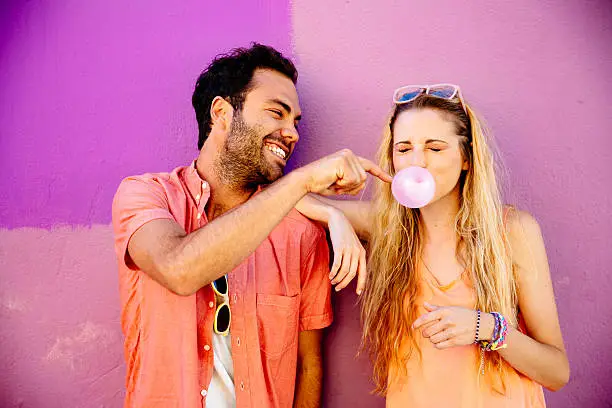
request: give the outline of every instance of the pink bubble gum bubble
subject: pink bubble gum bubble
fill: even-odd
[[[396,200],[403,206],[411,208],[421,208],[431,201],[435,193],[435,182],[432,175],[427,169],[421,167],[414,166],[398,171],[394,177],[392,183],[392,192]]]

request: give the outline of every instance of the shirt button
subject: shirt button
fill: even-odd
[[[240,388],[243,392],[245,387],[243,382],[241,381],[240,386]]]
[[[210,346],[209,345],[205,345],[204,348],[205,351],[209,351],[210,350]]]
[[[210,301],[208,305],[209,307],[210,308],[214,308],[214,302]]]
[[[208,187],[208,183],[205,181],[203,181],[202,184],[202,188],[205,189]]]
[[[201,197],[201,196],[199,193],[196,197],[196,200],[199,201]]]
[[[204,388],[201,392],[202,397],[206,397],[207,393],[207,390],[205,389]]]
[[[240,346],[241,342],[239,337],[237,337],[237,345]]]
[[[198,213],[196,218],[199,220],[200,219],[201,219],[202,214],[200,213]]]

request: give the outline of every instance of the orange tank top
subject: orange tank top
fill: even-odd
[[[458,407],[467,408],[485,407],[508,408],[537,408],[546,407],[542,387],[537,383],[521,374],[504,361],[507,374],[505,381],[506,389],[505,396],[493,390],[491,386],[479,372],[480,355],[478,346],[474,344],[442,350],[436,349],[430,341],[422,336],[419,329],[415,336],[421,352],[421,358],[415,351],[407,362],[407,375],[396,367],[390,367],[389,376],[389,387],[386,399],[387,408],[435,408],[439,407],[450,408]],[[423,306],[424,302],[444,306],[459,306],[475,310],[476,302],[476,294],[467,273],[463,273],[461,277],[451,284],[441,287],[427,270],[423,270],[417,302],[418,316],[427,312]],[[401,345],[400,351],[405,351],[408,344]]]

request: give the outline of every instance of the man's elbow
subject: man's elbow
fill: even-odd
[[[187,297],[195,294],[199,289],[185,278],[175,278],[172,283],[168,288],[171,291],[177,295],[184,297]]]
[[[162,278],[159,280],[161,284],[176,295],[186,297],[195,294],[200,288],[195,282],[193,274],[188,271],[184,268],[176,267],[171,262],[156,265],[157,272],[156,274]]]

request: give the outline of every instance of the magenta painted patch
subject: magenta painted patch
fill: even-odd
[[[147,171],[168,171],[193,159],[197,152],[197,128],[191,106],[191,93],[197,76],[217,53],[255,41],[267,43],[286,52],[290,52],[290,20],[287,2],[283,0],[245,1],[235,3],[198,1],[122,2],[113,4],[103,1],[52,1],[34,0],[0,7],[1,34],[0,49],[0,205],[0,227],[49,226],[59,223],[86,224],[110,221],[110,205],[116,187],[124,176]]]

